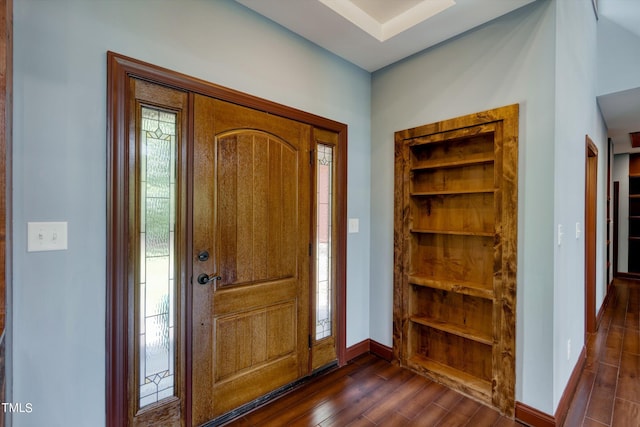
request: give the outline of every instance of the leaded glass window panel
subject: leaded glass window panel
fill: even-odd
[[[139,246],[140,270],[138,275],[139,347],[139,408],[175,395],[174,385],[176,352],[174,334],[175,312],[175,264],[176,170],[176,138],[177,114],[143,106],[141,112],[139,154],[140,173],[139,178],[139,213],[140,223]]]
[[[317,203],[316,282],[316,312],[315,339],[319,340],[332,335],[333,277],[332,273],[333,255],[332,223],[333,213],[333,146],[317,144]]]

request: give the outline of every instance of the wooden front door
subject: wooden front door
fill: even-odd
[[[294,121],[196,94],[194,105],[193,188],[193,345],[192,397],[193,425],[201,424],[309,374],[309,299],[311,224],[310,126]]]

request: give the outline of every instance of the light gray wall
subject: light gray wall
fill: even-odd
[[[519,152],[518,261],[517,346],[516,350],[517,370],[516,399],[548,413],[553,413],[553,321],[554,265],[553,258],[554,232],[554,204],[555,54],[555,3],[548,1],[540,1],[373,74],[372,121],[372,187],[371,312],[371,338],[387,345],[392,345],[393,222],[393,144],[395,131],[515,103],[520,103]]]
[[[597,66],[598,72],[598,78],[597,94],[602,95],[640,87],[640,45],[640,37],[601,15],[598,24],[597,38],[598,56]]]
[[[349,126],[348,216],[360,218],[360,233],[348,236],[347,345],[369,338],[370,118],[370,74],[334,56],[231,1],[115,0],[23,0],[14,2],[14,207],[13,383],[13,401],[33,403],[33,413],[14,415],[14,426],[101,426],[105,419],[105,333],[106,129],[106,50],[110,50],[345,123]],[[26,223],[30,221],[69,221],[69,250],[61,252],[26,253]]]
[[[605,258],[606,234],[605,223],[606,213],[607,139],[606,130],[596,102],[597,69],[596,34],[596,19],[590,2],[556,1],[556,102],[554,196],[554,212],[556,233],[560,224],[564,229],[562,243],[558,244],[557,233],[554,248],[554,336],[554,412],[584,345],[584,285],[585,241],[584,237],[585,193],[585,134],[589,135],[598,148],[598,164],[596,254],[596,311],[602,303],[606,290],[606,264]],[[581,230],[576,236],[576,226]]]

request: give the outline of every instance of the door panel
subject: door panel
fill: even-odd
[[[193,280],[193,423],[200,424],[291,382],[309,373],[309,250],[311,222],[309,151],[310,127],[300,123],[195,94],[194,111],[193,278],[203,274],[221,278],[202,285]],[[201,262],[196,255],[205,251],[211,256]]]
[[[254,368],[295,352],[295,343],[293,331],[295,330],[295,314],[296,308],[291,302],[271,307],[265,307],[238,315],[219,317],[216,323],[217,348],[215,380],[221,381],[231,377],[237,373],[250,368]],[[277,341],[269,339],[270,335],[279,335],[285,338]],[[278,331],[278,334],[272,334],[271,331]]]
[[[296,233],[298,225],[296,221],[298,205],[297,152],[284,141],[263,132],[245,130],[217,136],[218,189],[224,189],[218,192],[218,221],[220,248],[220,269],[225,272],[221,284],[225,286],[294,276],[296,272]]]

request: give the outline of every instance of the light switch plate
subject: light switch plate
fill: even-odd
[[[557,241],[558,246],[561,246],[562,244],[564,233],[562,224],[558,224],[558,228]]]
[[[357,218],[349,218],[348,223],[348,232],[351,233],[358,233],[359,231],[359,219]]]
[[[67,234],[67,222],[28,222],[28,243],[27,252],[47,251],[66,250],[68,249]]]

